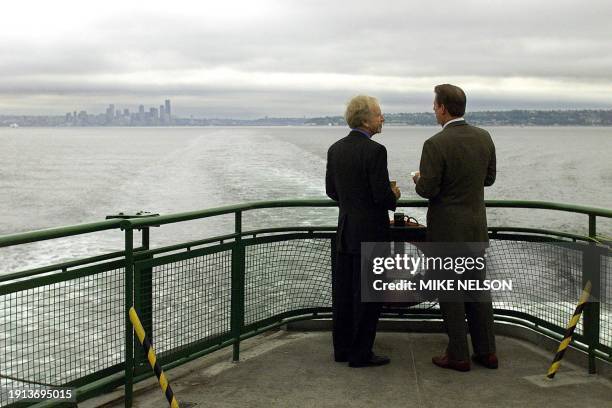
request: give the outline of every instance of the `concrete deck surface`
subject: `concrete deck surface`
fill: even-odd
[[[280,331],[245,341],[240,363],[232,363],[230,347],[168,372],[171,385],[182,406],[187,407],[387,407],[449,408],[500,407],[577,407],[586,408],[612,407],[612,383],[600,376],[589,376],[583,368],[564,361],[554,381],[543,379],[553,355],[523,341],[498,335],[497,340],[500,369],[492,370],[473,365],[471,371],[466,373],[438,368],[431,363],[431,357],[440,353],[446,346],[446,336],[442,334],[396,333],[378,333],[374,351],[391,357],[391,364],[382,367],[350,368],[345,364],[334,362],[332,357],[331,334],[327,332],[292,332]],[[152,408],[168,406],[158,386],[151,381],[147,384],[140,384],[135,396],[134,407]],[[117,391],[114,402],[107,403],[113,396],[109,395],[78,405],[84,407],[123,407],[122,391]]]

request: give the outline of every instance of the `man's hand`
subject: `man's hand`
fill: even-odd
[[[417,184],[420,177],[420,171],[416,171],[415,173],[414,171],[414,176],[412,178],[415,184]]]
[[[401,196],[401,192],[399,188],[400,187],[395,186],[391,188],[393,189],[392,190],[398,200]]]

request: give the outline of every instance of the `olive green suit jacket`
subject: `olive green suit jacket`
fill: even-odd
[[[429,200],[427,216],[427,232],[428,242],[488,242],[486,211],[484,201],[484,187],[494,184],[496,173],[496,165],[495,146],[488,132],[468,124],[464,121],[458,121],[449,124],[441,131],[427,140],[424,144],[420,164],[420,177],[416,185],[416,193]]]

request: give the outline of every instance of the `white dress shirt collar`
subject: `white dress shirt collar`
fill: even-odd
[[[455,118],[451,120],[450,120],[443,125],[443,129],[447,127],[450,123],[461,121],[465,121],[466,120],[462,117],[458,117],[460,118]]]

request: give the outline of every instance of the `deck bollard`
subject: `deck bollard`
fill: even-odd
[[[588,281],[582,293],[574,313],[570,321],[564,337],[559,346],[557,352],[549,369],[547,376],[549,379],[553,379],[560,366],[560,364],[565,352],[571,341],[573,333],[582,313],[586,303],[590,296],[592,286],[591,281]]]
[[[161,367],[157,361],[154,349],[151,343],[147,337],[139,318],[133,306],[129,311],[130,319],[134,327],[134,329],[140,342],[143,347],[148,360],[158,379],[160,385],[171,408],[179,408],[179,404]]]

